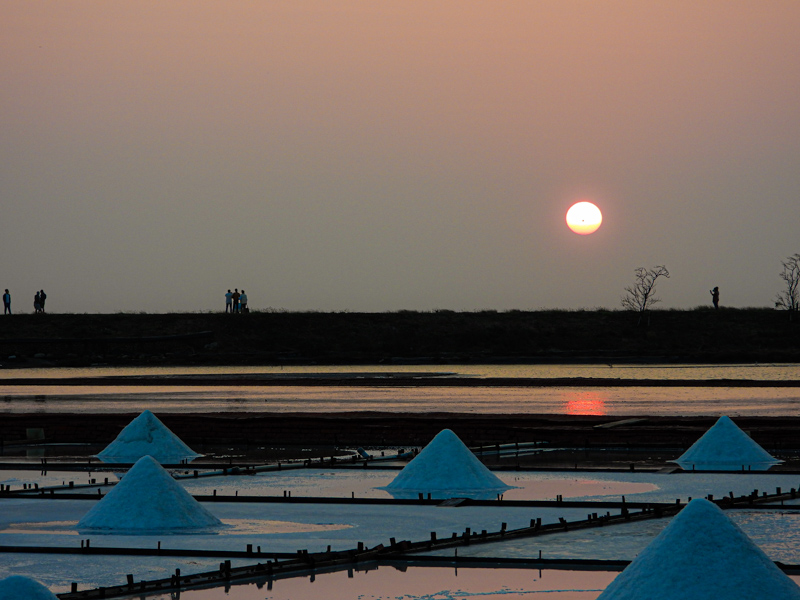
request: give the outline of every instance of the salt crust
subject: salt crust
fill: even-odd
[[[40,583],[30,578],[17,575],[0,580],[0,600],[58,600],[56,596]]]
[[[172,432],[149,410],[145,410],[122,430],[115,440],[96,456],[104,462],[115,462],[132,463],[145,456],[151,456],[162,464],[169,463],[178,463],[185,459],[193,459],[201,456],[192,450]]]
[[[189,530],[205,530],[221,526],[222,522],[209,512],[175,481],[153,457],[146,456],[138,460],[118,484],[77,523],[78,530],[91,530],[101,532],[131,534],[161,532],[185,533]]]
[[[800,600],[800,588],[779,569],[754,542],[715,505],[704,499],[695,499],[690,502],[671,522],[614,580],[597,600],[696,600],[718,598],[729,600],[752,600],[756,598],[791,600]]]
[[[432,491],[504,491],[511,488],[496,476],[467,448],[456,434],[448,429],[444,429],[411,461],[403,469],[385,489],[423,492]]]
[[[721,416],[715,424],[682,455],[674,461],[685,470],[739,470],[743,468],[753,470],[766,470],[782,461],[775,459],[745,433],[728,416]]]

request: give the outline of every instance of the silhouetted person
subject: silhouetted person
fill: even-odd
[[[47,297],[47,296],[44,290],[40,290],[39,294],[40,298],[40,304],[41,312],[44,313],[45,311],[45,301]]]
[[[712,302],[716,311],[719,307],[719,289],[718,287],[714,287],[710,292],[710,293],[712,297]]]
[[[41,312],[41,302],[40,293],[37,291],[34,298],[34,305],[35,313],[38,313],[37,314]]]
[[[247,296],[244,289],[243,289],[240,296],[239,300],[241,312],[243,313],[248,312],[247,305]]]
[[[239,312],[239,303],[240,295],[238,291],[238,288],[235,288],[234,292],[232,295],[232,300],[233,308],[232,312],[237,313]]]
[[[3,296],[4,314],[12,314],[11,309],[11,296],[8,289],[5,289]]]
[[[233,308],[232,297],[233,295],[229,288],[226,294],[225,293],[226,305],[225,311],[226,313],[230,312],[233,313]]]

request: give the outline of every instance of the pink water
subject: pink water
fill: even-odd
[[[520,569],[450,568],[410,567],[404,572],[389,566],[383,566],[367,571],[345,571],[273,581],[271,585],[246,584],[235,586],[229,596],[221,588],[182,592],[181,597],[187,600],[215,600],[232,597],[241,600],[316,600],[322,598],[329,600],[376,600],[390,598],[401,600],[459,600],[476,597],[486,600],[511,600],[542,596],[554,600],[594,600],[616,575],[616,572],[594,571],[569,571]],[[161,595],[151,600],[168,600],[170,595]]]

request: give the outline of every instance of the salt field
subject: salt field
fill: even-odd
[[[58,594],[124,584],[129,575],[139,582],[168,578],[178,568],[182,574],[217,572],[223,559],[214,553],[238,553],[229,559],[232,569],[255,564],[244,549],[284,556],[390,545],[392,539],[417,542],[473,532],[526,529],[537,518],[543,527],[582,521],[592,514],[622,519],[621,501],[669,507],[692,498],[739,496],[800,489],[800,475],[789,472],[733,472],[579,471],[488,471],[456,438],[439,447],[433,442],[411,462],[392,459],[365,468],[317,467],[252,473],[194,477],[192,465],[170,471],[174,478],[131,470],[127,482],[122,472],[95,462],[75,471],[22,469],[39,459],[34,448],[27,457],[8,458],[0,483],[8,489],[59,487],[58,498],[5,496],[0,505],[0,547],[52,547],[51,553],[3,552],[0,578],[23,573]],[[132,463],[143,453],[162,455],[165,463],[198,456],[148,412],[271,412],[314,411],[457,412],[498,413],[722,415],[791,415],[800,404],[800,388],[744,387],[580,387],[560,388],[265,386],[103,386],[100,380],[89,386],[3,386],[0,412],[143,412],[107,448],[108,459]],[[393,564],[364,563],[331,572],[322,569],[289,578],[262,579],[181,591],[182,597],[193,600],[311,598],[384,598],[453,600],[474,597],[509,600],[546,594],[560,600],[595,600],[621,570],[601,565],[634,560],[675,518],[668,517],[439,549]],[[800,566],[800,501],[786,501],[766,509],[735,508],[724,513],[770,560]],[[795,379],[799,373],[791,366],[723,367],[634,367],[622,377]],[[403,371],[479,377],[509,376],[607,377],[617,367],[447,367],[413,367]],[[733,437],[712,432],[692,453],[693,465],[716,461],[721,453],[764,459],[748,437],[732,424]],[[593,571],[508,567],[502,561],[534,561],[540,558],[552,561],[600,561]],[[486,498],[484,505],[441,507],[437,503],[455,497]],[[142,370],[81,370],[80,376],[143,375]],[[203,526],[185,528],[179,516],[209,515]],[[165,600],[175,595],[144,591],[136,597]],[[119,548],[148,555],[104,555],[103,551]],[[224,369],[225,374],[262,373],[266,370]],[[69,553],[85,544],[101,554]],[[215,377],[224,372],[206,368],[195,375]],[[420,494],[431,494],[432,504],[412,502]],[[153,370],[166,377],[188,370]],[[426,564],[423,556],[453,564]],[[153,459],[143,459],[153,470],[162,469]],[[158,556],[163,551],[181,556]]]
[[[329,544],[335,551],[351,548],[361,542],[371,547],[398,536],[409,540],[426,539],[433,530],[442,538],[466,528],[495,530],[504,522],[511,529],[525,526],[534,517],[548,523],[585,518],[586,509],[559,507],[524,508],[507,506],[444,508],[433,506],[361,506],[308,504],[207,502],[203,505],[227,527],[215,532],[184,533],[164,531],[135,536],[112,532],[85,534],[77,524],[98,500],[57,500],[16,498],[3,500],[0,522],[0,546],[79,546],[83,539],[91,538],[92,547],[168,548],[242,550],[248,543],[271,552],[324,551]],[[630,502],[673,502],[711,493],[717,496],[798,486],[797,475],[700,473],[672,474],[642,473],[503,473],[498,476],[514,488],[504,493],[506,499],[554,499],[559,493],[571,499],[591,501],[614,500],[625,494]],[[53,592],[64,593],[75,580],[81,589],[123,583],[127,573],[135,573],[137,580],[164,577],[177,567],[185,573],[215,570],[220,560],[199,558],[114,557],[67,555],[34,555],[9,553],[3,555],[0,577],[23,572],[45,583]],[[492,544],[459,547],[458,556],[494,558],[535,558],[540,551],[548,558],[631,560],[667,525],[668,518]],[[281,495],[288,489],[294,497],[309,495],[346,498],[357,492],[362,496],[386,497],[386,492],[379,489],[391,481],[398,471],[306,470],[295,472],[276,472],[262,475],[178,480],[193,495],[209,495],[215,489],[219,495]],[[800,531],[800,507],[768,511],[733,511],[729,515],[772,559],[800,565],[800,542],[794,532]],[[564,598],[594,598],[601,587],[588,586],[548,588],[566,590]],[[17,487],[24,482],[39,482],[38,472],[20,472],[2,481]],[[534,572],[528,572],[528,585],[508,588],[521,597],[536,587]],[[221,590],[196,592],[198,598],[223,598]],[[296,583],[277,582],[276,589],[295,590]],[[233,567],[253,563],[252,559],[233,559]],[[499,594],[505,588],[497,587],[487,592]],[[248,586],[235,586],[237,595]],[[438,553],[452,557],[452,549]]]

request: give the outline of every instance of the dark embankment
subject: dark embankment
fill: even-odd
[[[246,453],[260,447],[310,448],[321,447],[425,446],[443,428],[452,428],[469,446],[538,442],[548,447],[640,449],[686,449],[716,422],[716,417],[650,417],[617,419],[605,416],[533,415],[493,415],[438,413],[415,414],[377,413],[288,414],[284,413],[262,414],[245,413],[173,414],[163,413],[158,416],[171,430],[193,448],[224,447]],[[26,440],[26,432],[32,429],[40,430],[48,442],[55,444],[96,444],[101,448],[112,441],[138,413],[126,414],[89,413],[4,415],[0,423],[0,440],[7,450]],[[800,417],[738,417],[735,422],[773,455],[796,452],[800,447]]]
[[[698,309],[689,311],[653,311],[647,325],[637,325],[637,315],[621,311],[546,311],[474,312],[312,313],[256,312],[244,315],[209,314],[82,314],[13,315],[0,320],[0,363],[4,366],[76,366],[100,363],[115,365],[199,365],[435,363],[705,362],[800,362],[800,323],[790,321],[786,312],[766,309],[730,309],[718,311]]]

